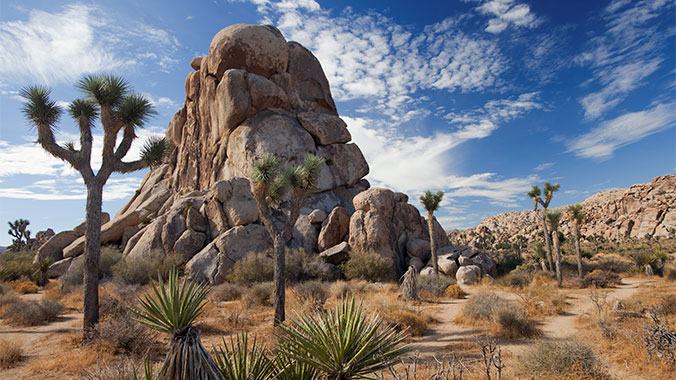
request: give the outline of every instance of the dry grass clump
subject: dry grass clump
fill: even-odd
[[[575,339],[570,338],[557,340],[541,340],[529,347],[519,361],[522,373],[529,379],[566,380],[578,379],[585,380],[600,380],[608,378],[602,371],[600,362],[595,353],[590,347]]]
[[[439,297],[444,295],[447,288],[450,286],[455,284],[455,281],[453,281],[449,278],[444,275],[440,274],[439,277],[434,275],[430,275],[418,276],[417,280],[418,290],[424,298],[435,297]]]
[[[138,287],[125,286],[121,287],[113,286],[106,286],[101,288],[100,299],[100,306],[101,322],[99,326],[99,337],[98,342],[106,351],[114,354],[141,355],[150,351],[155,340],[155,334],[147,328],[136,321],[128,305],[136,304],[134,295],[139,291]]]
[[[176,254],[165,255],[163,252],[151,252],[150,258],[132,258],[126,257],[113,265],[110,270],[112,274],[113,282],[122,285],[144,285],[160,276],[166,279],[171,269],[178,267],[183,263],[183,256]]]
[[[580,284],[581,286],[586,287],[594,286],[595,287],[605,288],[611,286],[619,285],[622,282],[618,274],[609,270],[595,269],[584,277]]]
[[[375,297],[371,297],[364,299],[366,307],[378,313],[383,319],[387,323],[393,326],[399,331],[405,330],[412,336],[422,336],[431,324],[435,322],[434,318],[427,313],[423,308],[411,306],[412,305],[396,299],[396,293],[382,293]]]
[[[30,281],[24,281],[16,280],[18,281],[13,281],[8,284],[14,289],[14,290],[20,294],[35,294],[39,292],[39,287],[34,283]]]
[[[521,300],[521,304],[524,308],[528,316],[535,317],[555,315],[563,313],[566,303],[566,297],[546,276],[536,275],[528,286],[524,287],[519,295]]]
[[[463,291],[463,290],[459,285],[455,284],[448,286],[445,291],[445,295],[453,299],[463,299],[466,297],[467,293]]]
[[[351,295],[357,295],[365,293],[373,289],[373,285],[368,282],[364,280],[359,280],[347,282],[340,280],[335,282],[330,285],[329,290],[332,295],[337,298],[344,298]]]
[[[217,302],[223,302],[232,301],[240,299],[245,290],[243,286],[236,284],[226,282],[213,287],[209,295],[210,299]]]
[[[325,304],[330,295],[327,285],[319,281],[313,280],[315,281],[309,281],[298,284],[294,287],[293,292],[298,301],[303,305],[313,310],[323,310]]]
[[[664,268],[663,273],[664,278],[665,278],[671,281],[676,281],[676,266],[671,264],[667,264]]]
[[[457,320],[462,323],[473,325],[485,325],[492,329],[492,334],[511,339],[532,337],[539,334],[535,322],[528,317],[523,307],[503,299],[493,292],[487,291],[483,291],[472,296],[464,306],[460,315]]]
[[[272,297],[274,290],[274,283],[270,282],[265,282],[263,283],[255,284],[246,291],[243,296],[242,299],[245,304],[251,306],[271,306],[273,301]]]
[[[18,342],[6,340],[7,339],[0,339],[0,368],[5,369],[11,368],[19,363],[24,358],[23,350]]]
[[[63,305],[57,301],[46,299],[38,301],[25,301],[18,299],[13,302],[5,304],[0,311],[0,316],[12,325],[29,326],[39,325],[44,323],[54,321],[63,310]]]
[[[135,379],[134,374],[138,375],[143,373],[143,363],[135,362],[131,360],[115,360],[111,361],[98,361],[92,365],[93,368],[84,369],[83,378],[86,380],[114,380]]]
[[[33,279],[37,268],[38,267],[32,263],[35,256],[35,251],[21,251],[17,252],[7,251],[0,253],[0,280],[9,282],[10,281]]]
[[[351,251],[348,259],[345,263],[341,264],[341,268],[345,276],[348,280],[360,279],[372,282],[386,281],[390,278],[393,265],[392,259],[373,252],[365,252]]]
[[[294,283],[311,280],[330,281],[336,280],[340,275],[340,270],[335,266],[325,263],[315,255],[310,255],[301,249],[286,249],[285,273],[288,283]],[[250,254],[235,263],[228,273],[226,277],[228,281],[236,284],[249,285],[257,283],[273,281],[275,262],[274,256],[272,252]]]

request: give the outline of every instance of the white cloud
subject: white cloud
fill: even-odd
[[[551,162],[547,162],[539,165],[534,168],[533,167],[533,171],[538,172],[545,170],[555,165],[555,164]]]
[[[512,0],[489,0],[476,8],[480,13],[495,17],[489,20],[488,25],[485,29],[486,32],[498,34],[511,25],[522,27],[532,28],[538,25],[539,21],[534,14],[530,12],[530,7],[526,4],[519,4]]]
[[[629,93],[644,84],[644,79],[657,71],[665,58],[662,54],[662,48],[670,33],[659,31],[659,26],[652,21],[666,12],[666,8],[673,7],[674,3],[667,0],[643,1],[638,2],[614,1],[605,10],[603,17],[606,23],[606,30],[604,34],[591,39],[586,50],[574,59],[577,64],[589,66],[593,71],[593,79],[591,83],[600,85],[600,89],[582,97],[580,101],[587,119],[596,119],[623,101]]]
[[[8,187],[4,188],[0,187],[0,198],[19,199],[46,200],[82,200],[86,199],[87,194],[85,185],[81,180],[73,181],[73,179],[59,177],[59,178],[48,180],[38,180],[29,185],[21,187]],[[104,188],[103,197],[104,201],[127,199],[134,193],[139,186],[142,180],[140,176],[128,175],[122,178],[110,178]]]
[[[657,104],[652,108],[643,111],[627,113],[614,119],[603,122],[589,132],[570,140],[567,144],[569,151],[580,157],[593,158],[604,160],[610,158],[615,150],[656,133],[676,126],[676,115],[674,111],[676,107],[676,102]]]
[[[179,62],[173,57],[179,45],[177,39],[167,31],[138,22],[127,20],[119,20],[114,12],[80,4],[65,6],[60,12],[50,13],[38,10],[30,10],[27,20],[4,21],[0,25],[0,78],[7,82],[18,83],[33,81],[49,84],[74,81],[84,74],[105,71],[112,71],[144,63],[150,60],[161,66],[163,70],[168,70]],[[153,51],[152,56],[143,56],[149,50]]]

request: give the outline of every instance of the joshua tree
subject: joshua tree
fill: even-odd
[[[578,272],[578,277],[582,280],[582,259],[580,243],[581,236],[580,233],[581,225],[584,223],[585,215],[580,204],[575,204],[568,207],[569,214],[569,219],[573,225],[575,242],[575,246],[577,258]]]
[[[325,162],[322,158],[309,154],[304,157],[302,165],[292,165],[281,171],[279,160],[273,155],[267,154],[263,159],[254,163],[251,176],[253,193],[257,201],[259,212],[272,239],[276,256],[276,264],[274,272],[275,289],[274,294],[274,305],[275,313],[273,322],[275,327],[285,320],[285,251],[287,242],[297,219],[303,202],[307,196],[315,190],[320,169]],[[291,198],[288,202],[288,213],[281,208],[288,191],[291,191]]]
[[[557,210],[545,212],[545,216],[551,230],[554,247],[556,254],[556,275],[559,288],[562,286],[561,259],[561,255],[559,235],[559,231],[558,230],[560,225],[561,213]]]
[[[78,125],[80,132],[80,145],[78,150],[72,142],[61,146],[55,139],[54,130],[62,110],[50,97],[50,90],[42,86],[33,86],[22,89],[21,96],[27,100],[22,109],[25,116],[37,129],[38,136],[37,141],[46,151],[55,157],[67,162],[81,174],[87,189],[86,212],[84,298],[83,341],[90,340],[96,333],[94,328],[99,318],[98,292],[100,251],[101,247],[101,214],[103,186],[113,172],[126,173],[142,169],[161,162],[169,146],[163,139],[155,138],[149,140],[144,147],[140,159],[129,162],[122,161],[136,138],[135,131],[137,127],[143,127],[151,116],[155,114],[151,102],[141,95],[131,93],[128,83],[119,77],[111,75],[88,75],[78,82],[77,86],[85,95],[87,99],[76,99],[70,104],[68,111]],[[92,129],[96,118],[100,118],[104,134],[101,166],[96,174],[91,167],[92,141]],[[121,130],[123,137],[118,146],[117,137]]]
[[[9,248],[9,250],[14,251],[20,251],[28,247],[31,232],[26,229],[30,223],[27,219],[19,219],[14,221],[14,223],[8,222],[9,228],[8,232],[13,238],[12,244]]]
[[[552,257],[552,245],[544,214],[549,206],[554,192],[558,191],[560,186],[559,184],[552,185],[548,182],[545,182],[542,192],[537,185],[534,185],[531,190],[527,193],[529,197],[533,198],[534,202],[534,210],[540,218],[541,225],[543,229],[547,251],[548,268],[550,272],[553,266]],[[543,213],[538,213],[538,204],[542,205],[543,209]],[[541,195],[544,195],[545,199],[541,199]]]
[[[430,239],[431,254],[434,272],[437,277],[439,276],[438,263],[436,249],[436,243],[434,237],[434,211],[436,211],[443,197],[443,192],[439,191],[433,194],[429,189],[419,198],[428,214],[427,220]]]

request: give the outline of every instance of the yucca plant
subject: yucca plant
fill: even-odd
[[[279,339],[281,353],[289,358],[314,368],[325,378],[332,380],[346,380],[358,378],[373,378],[368,376],[385,368],[400,356],[410,351],[409,347],[403,344],[407,336],[406,331],[398,332],[391,326],[383,325],[383,320],[376,314],[364,315],[362,304],[357,302],[354,298],[344,301],[332,311],[301,315],[285,324],[280,325]]]
[[[230,346],[223,338],[222,347],[215,348],[215,356],[216,362],[225,380],[265,380],[274,378],[275,368],[274,363],[268,356],[268,352],[264,345],[258,342],[254,336],[252,343],[249,345],[247,332],[243,332],[234,338],[230,336]]]
[[[276,376],[276,380],[314,380],[319,378],[317,370],[308,364],[292,359],[282,352],[279,351],[274,361]]]
[[[194,281],[184,280],[181,285],[176,269],[172,269],[169,274],[168,282],[165,284],[159,275],[159,283],[152,282],[152,294],[146,293],[143,297],[139,297],[140,308],[132,310],[136,316],[137,321],[157,331],[170,334],[170,348],[156,379],[161,380],[219,380],[223,379],[222,375],[213,359],[203,346],[201,342],[199,330],[191,325],[202,311],[206,303],[205,299],[211,289]]]

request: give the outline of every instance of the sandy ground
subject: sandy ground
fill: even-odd
[[[439,322],[428,334],[415,340],[414,343],[422,358],[434,356],[439,359],[452,354],[454,349],[460,349],[473,346],[475,336],[483,332],[479,329],[461,325],[454,322],[467,299],[440,302],[431,309],[434,316]],[[574,335],[576,331],[576,319],[584,314],[594,312],[594,305],[589,296],[589,289],[573,289],[567,291],[567,301],[568,305],[564,314],[550,317],[539,323],[539,327],[543,334],[543,338],[562,338]],[[637,292],[640,286],[651,281],[641,278],[625,278],[619,286],[608,290],[607,302],[629,298]],[[506,360],[515,360],[527,346],[527,342],[517,342],[512,341],[501,344]],[[643,380],[642,377],[631,376],[615,366],[606,363],[607,371],[618,379],[627,380]],[[497,290],[501,297],[517,302],[518,298],[515,294]],[[470,295],[477,292],[479,287],[467,286],[462,288]],[[476,351],[477,345],[472,348]]]

